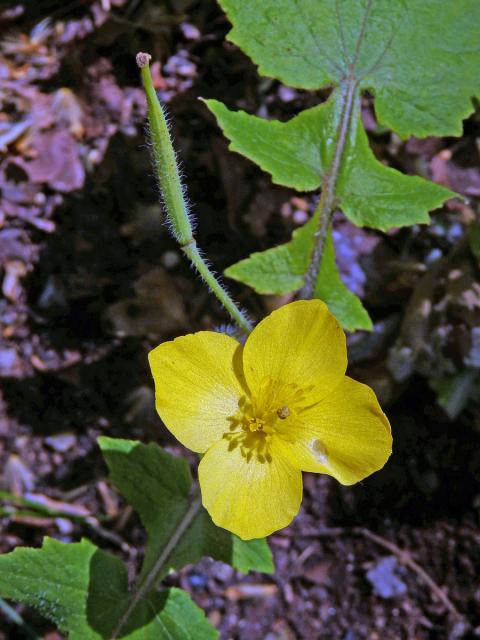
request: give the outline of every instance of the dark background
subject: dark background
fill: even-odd
[[[139,49],[152,53],[155,85],[168,107],[202,247],[218,272],[251,253],[285,241],[312,211],[316,197],[276,187],[251,163],[231,152],[200,97],[220,99],[230,107],[284,120],[327,97],[328,91],[306,93],[258,76],[250,60],[224,39],[229,25],[214,1],[96,0],[21,2],[0,2],[0,281],[0,449],[1,489],[20,496],[39,495],[78,514],[108,514],[102,525],[89,527],[0,503],[0,552],[7,552],[19,545],[39,545],[46,534],[71,542],[85,535],[102,547],[117,553],[134,569],[141,560],[144,535],[135,515],[106,483],[106,470],[95,441],[100,434],[159,442],[173,452],[186,454],[168,435],[153,410],[153,389],[145,357],[152,346],[177,335],[226,322],[226,316],[183,260],[164,228],[143,129],[145,107],[134,56]],[[226,639],[399,639],[473,638],[480,636],[479,438],[480,296],[478,253],[473,250],[480,189],[478,114],[468,119],[462,139],[401,140],[377,126],[371,97],[365,95],[362,113],[374,153],[387,165],[443,183],[465,196],[433,214],[431,225],[382,234],[354,228],[338,214],[334,222],[337,259],[346,283],[362,297],[375,322],[375,333],[350,336],[350,374],[374,387],[392,423],[395,452],[385,469],[358,485],[346,489],[327,477],[305,475],[305,497],[300,515],[289,528],[270,537],[278,568],[275,576],[239,575],[227,566],[206,559],[167,580],[188,590]],[[230,288],[256,319],[289,299],[263,298],[233,283]],[[22,606],[22,616],[49,640],[60,637],[48,622]],[[0,612],[0,639],[25,637]]]

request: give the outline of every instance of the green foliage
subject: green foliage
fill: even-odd
[[[237,0],[219,0],[233,25],[229,37],[257,63],[260,73],[302,89],[333,88],[330,98],[323,104],[303,112],[287,122],[268,121],[242,112],[234,112],[213,99],[206,102],[234,149],[271,174],[273,182],[301,191],[331,190],[328,215],[338,206],[354,224],[382,230],[429,221],[428,213],[454,194],[417,176],[408,176],[384,165],[373,155],[361,118],[361,92],[368,89],[373,95],[378,123],[401,136],[460,135],[462,120],[473,111],[471,97],[480,93],[478,30],[480,7],[478,0]],[[101,437],[99,441],[113,483],[138,513],[148,536],[143,566],[132,591],[129,587],[127,570],[122,561],[86,540],[68,545],[46,537],[42,549],[21,548],[0,557],[0,596],[33,606],[73,640],[211,640],[219,635],[185,591],[173,588],[156,591],[157,583],[165,575],[207,555],[243,571],[273,572],[272,556],[266,540],[244,541],[215,525],[196,497],[192,501],[192,480],[187,461],[168,454],[156,445]],[[146,58],[141,72],[147,92],[152,133],[156,151],[164,200],[174,232],[186,253],[236,321],[248,333],[251,326],[207,268],[194,243],[166,123],[151,82]],[[285,244],[251,256],[230,267],[225,273],[264,294],[284,294],[302,288],[311,261],[321,212],[318,208],[313,218]],[[372,323],[360,300],[344,286],[337,267],[331,229],[325,224],[326,236],[313,294],[325,301],[346,329],[371,329]],[[448,415],[456,417],[479,386],[476,373],[469,371],[460,375],[430,381]],[[479,256],[480,237],[477,224],[470,229],[469,239],[473,254]]]
[[[159,554],[175,531],[190,506],[189,496],[192,482],[187,460],[169,455],[156,444],[145,445],[139,442],[101,437],[99,443],[108,466],[112,482],[139,514],[148,535],[145,557],[140,579],[150,572]],[[206,555],[228,563],[243,573],[253,570],[269,573],[274,571],[272,556],[266,540],[243,541],[236,536],[215,526],[205,509],[201,508],[183,537],[176,546],[165,565],[164,575],[171,569],[179,569],[187,564],[196,562]]]
[[[354,77],[362,88],[372,91],[375,96],[376,112],[379,122],[394,130],[402,137],[436,135],[462,135],[461,121],[473,111],[471,98],[480,91],[478,31],[480,19],[480,3],[475,0],[317,0],[226,0],[219,1],[233,25],[228,38],[246,52],[258,66],[260,74],[276,78],[290,86],[308,89],[339,85],[343,78]]]
[[[227,276],[252,286],[259,294],[284,294],[302,287],[313,243],[313,236],[316,219],[313,219],[301,228],[294,231],[291,242],[262,252],[258,252],[228,268],[225,272]],[[329,232],[326,241],[319,275],[315,288],[315,296],[325,301],[331,311],[346,330],[353,331],[360,329],[372,330],[372,323],[370,317],[357,296],[347,289],[340,277],[335,260],[335,249]]]
[[[325,301],[331,311],[346,330],[350,331],[354,331],[358,329],[371,330],[373,327],[372,322],[360,299],[347,288],[341,279],[335,261],[335,252],[331,232],[329,232],[326,239],[320,272],[315,285],[314,296]]]
[[[154,590],[158,581],[172,569],[178,569],[207,555],[230,564],[244,573],[253,570],[272,572],[274,568],[271,553],[266,540],[243,541],[232,534],[215,526],[204,508],[199,509],[158,570],[158,561],[191,509],[191,476],[187,461],[170,455],[155,444],[146,445],[133,441],[100,437],[99,442],[111,474],[112,481],[137,511],[148,533],[148,539],[143,566],[133,591],[129,592],[127,571],[121,560],[100,550],[88,540],[73,544],[65,544],[46,538],[41,549],[19,548],[0,557],[0,596],[31,605],[52,621],[73,640],[92,640],[116,637],[117,625],[124,615],[126,620],[119,637],[129,640],[211,640],[219,635],[186,593],[179,589]],[[142,593],[136,605],[131,606],[137,593]]]
[[[334,180],[334,202],[354,224],[383,230],[430,221],[428,213],[456,194],[417,176],[404,175],[378,161],[370,148],[360,115],[361,89],[373,91],[378,121],[404,138],[410,135],[457,135],[461,133],[461,120],[474,110],[471,98],[479,92],[480,82],[477,71],[480,61],[476,23],[480,18],[480,4],[474,0],[403,0],[394,4],[388,0],[276,0],[219,0],[234,26],[228,37],[245,51],[259,67],[260,73],[276,78],[291,86],[308,89],[332,86],[333,90],[328,102],[303,112],[284,123],[229,110],[220,101],[206,101],[230,143],[230,148],[246,156],[270,174],[275,183],[304,191],[325,189],[328,180]],[[261,253],[257,253],[229,268],[226,274],[255,288],[257,292],[282,294],[301,288],[312,256],[314,227],[306,224],[305,231],[296,231],[290,243]],[[359,300],[342,285],[329,245],[328,270],[322,262],[314,295],[324,298],[346,329],[367,328],[372,325]],[[349,113],[345,108],[345,87],[352,89],[353,105]],[[341,146],[339,161],[335,167],[335,154]]]
[[[241,153],[270,173],[275,183],[305,191],[318,189],[331,164],[337,125],[341,106],[340,96],[335,93],[326,103],[303,112],[286,123],[265,120],[245,113],[229,111],[222,103],[214,100],[206,101],[226,136],[231,140],[230,148]],[[350,220],[358,226],[368,226],[385,231],[391,228],[429,221],[428,211],[439,206],[454,193],[417,176],[407,176],[394,169],[386,167],[376,159],[368,144],[368,139],[362,124],[357,105],[338,178],[336,193],[338,205]]]
[[[456,419],[466,407],[470,399],[478,394],[479,387],[478,382],[478,374],[477,370],[467,369],[453,376],[429,379],[429,383],[432,389],[436,392],[438,404],[443,408],[450,419]]]
[[[224,273],[229,277],[249,285],[262,294],[284,294],[300,288],[303,284],[304,278],[313,244],[314,220],[311,220],[303,227],[294,231],[291,241],[280,246],[261,252],[253,253],[247,258],[227,268]]]
[[[116,625],[127,608],[130,598],[126,568],[119,559],[98,549],[95,545],[85,539],[79,543],[65,544],[46,537],[42,549],[18,548],[11,553],[0,556],[0,596],[33,606],[43,615],[56,623],[60,630],[69,634],[70,640],[96,640],[112,638]],[[219,635],[206,619],[203,613],[183,590],[171,588],[160,592],[151,592],[138,604],[121,636],[124,640],[213,640]]]
[[[333,119],[334,101],[331,100],[316,107],[304,111],[287,122],[266,119],[250,115],[242,111],[233,112],[220,102],[212,99],[204,102],[216,117],[225,135],[230,141],[229,149],[240,153],[254,162],[271,175],[274,183],[304,191],[311,191],[319,188],[323,176],[331,160],[332,149],[328,142],[335,132],[335,124]]]

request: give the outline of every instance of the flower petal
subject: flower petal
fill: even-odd
[[[343,484],[347,485],[355,483],[383,467],[391,454],[392,446],[392,439],[389,421],[381,409],[372,388],[346,377],[343,382],[330,394],[320,402],[302,411],[297,422],[291,426],[288,435],[295,441],[287,443],[299,467],[303,470],[331,475]]]
[[[264,537],[288,525],[298,513],[302,497],[302,480],[301,471],[293,466],[277,451],[273,441],[268,455],[264,457],[251,452],[250,456],[242,446],[232,446],[232,441],[224,438],[209,449],[201,461],[198,470],[203,504],[217,526],[228,529],[244,540]]]
[[[267,376],[276,381],[284,383],[293,383],[305,389],[312,387],[310,394],[313,403],[331,392],[344,376],[347,364],[345,335],[339,324],[323,302],[319,300],[309,300],[290,303],[275,311],[259,323],[247,340],[244,350],[243,360],[245,377],[253,395]]]
[[[206,331],[175,338],[175,340],[163,343],[149,353],[149,361],[155,383],[157,411],[167,427],[180,442],[193,451],[204,452],[228,430],[230,425],[228,418],[236,414],[240,397],[245,394],[243,375],[241,365],[242,346],[234,339],[224,334]]]

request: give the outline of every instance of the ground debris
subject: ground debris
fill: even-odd
[[[397,559],[393,556],[387,556],[380,559],[374,567],[367,572],[366,577],[373,587],[376,594],[385,599],[388,599],[404,595],[407,591],[407,585],[396,575],[397,563]]]

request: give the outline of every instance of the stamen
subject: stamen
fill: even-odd
[[[249,428],[251,432],[262,431],[263,431],[265,424],[263,420],[260,420],[254,417],[250,417],[249,419],[248,417]]]
[[[277,414],[280,419],[286,419],[290,414],[290,410],[288,406],[283,406],[278,409],[277,410]]]

